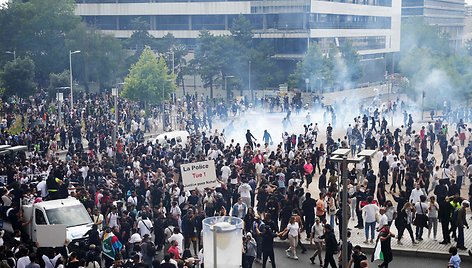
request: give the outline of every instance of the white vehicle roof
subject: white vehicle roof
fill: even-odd
[[[45,210],[50,209],[61,207],[66,207],[70,206],[81,205],[81,204],[77,199],[70,197],[72,198],[62,199],[52,200],[40,202],[35,204],[36,207],[41,207],[45,209]]]

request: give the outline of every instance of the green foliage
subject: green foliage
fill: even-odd
[[[4,95],[9,96],[16,95],[21,97],[26,98],[33,94],[36,89],[36,84],[34,83],[35,71],[35,66],[33,61],[29,58],[16,58],[16,60],[7,63],[4,67],[2,72],[0,75],[1,86],[5,89]]]
[[[68,87],[70,83],[70,74],[69,70],[64,70],[63,72],[59,73],[53,73],[49,74],[49,88],[50,92],[56,92],[56,89],[62,87]]]
[[[68,51],[65,45],[66,36],[71,32],[80,21],[80,18],[74,14],[75,5],[73,0],[32,0],[28,1],[13,1],[8,3],[6,8],[0,10],[0,22],[2,26],[0,29],[0,49],[9,50],[15,49],[18,56],[27,54],[34,62],[36,66],[36,76],[37,80],[40,84],[45,85],[50,73],[62,71],[66,66],[68,58]]]
[[[353,87],[357,81],[362,77],[362,70],[360,64],[359,56],[350,43],[344,42],[339,49],[336,47],[329,48],[328,53],[323,53],[317,44],[312,44],[305,55],[302,60],[297,63],[295,71],[289,77],[289,88],[300,88],[305,89],[307,80],[308,81],[309,90],[322,92],[322,88],[326,86],[334,86],[343,88],[348,87]]]
[[[406,92],[412,96],[420,96],[421,92],[425,92],[426,97],[425,101],[433,105],[441,103],[446,98],[449,100],[454,99],[462,101],[465,95],[468,97],[471,87],[472,69],[470,68],[472,61],[470,50],[470,46],[466,44],[464,51],[453,51],[449,45],[449,40],[447,35],[441,33],[437,27],[425,25],[423,21],[419,20],[412,20],[402,24],[402,31],[401,50],[399,63],[399,67],[401,74],[407,77],[410,82],[410,90]]]
[[[213,98],[213,85],[216,78],[220,75],[220,71],[222,67],[222,58],[220,55],[222,49],[221,44],[220,38],[218,38],[213,35],[208,31],[201,31],[199,37],[197,41],[197,47],[195,51],[194,61],[195,62],[191,63],[197,66],[197,71],[199,75],[200,75],[205,87],[210,87],[210,98]]]
[[[213,87],[215,82],[224,83],[224,77],[229,76],[234,77],[227,82],[233,88],[245,89],[249,88],[249,68],[251,71],[251,88],[254,89],[277,85],[282,82],[282,72],[276,67],[275,60],[271,57],[275,54],[272,45],[268,42],[253,39],[252,28],[250,22],[243,16],[241,15],[234,20],[230,28],[231,36],[213,36],[209,31],[201,31],[200,35],[197,41],[197,46],[194,59],[190,64],[202,78],[205,87],[209,87],[211,97],[213,97]]]
[[[339,50],[341,54],[341,57],[347,67],[347,71],[346,75],[347,81],[352,82],[354,82],[358,80],[362,77],[363,73],[360,63],[360,59],[358,54],[350,42],[343,42],[340,47]]]
[[[152,103],[160,103],[169,98],[171,93],[175,90],[174,78],[166,72],[168,72],[166,64],[162,56],[158,61],[153,51],[149,48],[145,48],[138,61],[132,65],[128,75],[125,79],[124,89],[121,93],[122,96],[133,100],[137,100]]]
[[[76,28],[72,30],[66,42],[67,47],[72,51],[79,50],[82,52],[74,55],[73,56],[73,66],[74,78],[82,82],[87,91],[89,88],[89,82],[97,82],[100,88],[109,88],[115,86],[120,71],[119,69],[123,62],[123,53],[120,42],[112,36],[104,34],[92,28],[87,27],[84,23],[79,23]]]

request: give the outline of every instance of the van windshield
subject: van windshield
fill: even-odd
[[[87,224],[92,222],[89,215],[85,209],[82,205],[76,205],[74,206],[57,208],[51,209],[47,209],[46,214],[50,225],[51,224],[63,224],[69,227],[77,226]]]

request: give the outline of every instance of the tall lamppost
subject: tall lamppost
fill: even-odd
[[[14,51],[5,51],[6,54],[12,54],[13,55],[13,59],[16,60],[16,50],[12,50]]]
[[[251,86],[251,60],[249,60],[248,71],[248,86],[251,97],[251,101],[254,102],[254,97],[253,92]]]
[[[82,52],[80,50],[72,51],[70,49],[69,53],[70,73],[70,107],[72,111],[73,105],[73,82],[72,65],[72,55],[75,54]]]
[[[114,98],[114,103],[115,121],[115,125],[114,130],[112,134],[112,139],[113,147],[117,146],[116,145],[117,134],[118,128],[118,107],[117,103],[118,95],[119,93],[118,88],[112,88],[112,95]],[[115,153],[116,155],[116,152]]]
[[[350,153],[350,149],[338,149],[332,153],[333,156],[329,159],[332,161],[337,162],[342,164],[342,211],[342,260],[342,267],[348,267],[348,250],[347,243],[348,217],[348,189],[347,177],[348,171],[348,164],[353,163],[357,164],[364,161],[364,156],[359,156],[356,158],[348,158],[348,154]],[[363,153],[361,151],[359,155]]]
[[[227,79],[230,78],[234,78],[234,76],[230,75],[228,75],[224,77],[224,87],[227,94],[227,99],[229,100],[230,95],[227,88]]]
[[[62,114],[61,112],[62,108],[63,94],[62,92],[58,92],[57,94],[56,92],[56,100],[58,104],[58,117],[59,127],[63,126],[62,125],[61,122],[62,124]]]
[[[162,110],[163,128],[163,133],[165,130],[166,123],[165,104],[165,82],[170,82],[174,81],[171,79],[166,79],[168,80],[163,80],[162,87]]]
[[[311,79],[307,78],[305,80],[306,88],[306,92],[308,92],[308,91],[310,80]]]

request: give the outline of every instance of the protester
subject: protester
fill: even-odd
[[[302,106],[300,98],[270,97],[259,99],[255,108],[287,112],[285,122],[294,128],[284,130],[280,145],[273,129],[267,127],[262,139],[265,144],[258,144],[249,127],[243,127],[245,116],[241,109],[232,120],[233,134],[230,127],[216,130],[214,126],[227,120],[229,107],[237,110],[249,103],[226,102],[185,95],[184,99],[172,101],[171,105],[144,107],[138,103],[118,98],[118,126],[114,124],[113,102],[101,94],[80,94],[72,109],[64,102],[61,126],[54,113],[55,103],[50,101],[45,91],[29,98],[6,100],[1,107],[8,118],[8,124],[18,123],[24,125],[20,133],[9,133],[8,127],[0,133],[0,144],[26,145],[28,150],[14,158],[0,157],[0,175],[5,176],[5,188],[1,192],[3,204],[2,209],[18,230],[11,241],[5,236],[1,253],[17,253],[11,268],[24,267],[33,262],[29,257],[34,247],[26,233],[18,231],[29,223],[20,210],[20,202],[38,202],[69,197],[78,199],[90,213],[92,228],[88,233],[88,244],[74,254],[86,256],[84,266],[105,262],[106,267],[121,267],[126,264],[148,267],[164,259],[162,267],[177,267],[177,260],[191,264],[191,244],[195,255],[202,252],[203,220],[207,217],[227,215],[244,219],[245,245],[244,268],[260,260],[265,268],[268,259],[275,268],[274,239],[277,233],[290,242],[289,255],[297,260],[296,248],[299,244],[304,252],[300,237],[305,235],[316,247],[310,260],[313,264],[317,258],[324,267],[337,267],[334,255],[339,249],[333,226],[350,220],[342,218],[340,176],[344,175],[340,165],[332,161],[332,152],[339,148],[349,148],[353,156],[364,148],[376,150],[376,155],[360,164],[349,165],[348,184],[351,218],[357,221],[356,228],[364,228],[365,243],[373,243],[376,222],[385,240],[390,240],[386,227],[395,224],[398,230],[397,240],[399,244],[406,228],[414,244],[422,240],[423,227],[417,226],[415,239],[411,225],[419,215],[425,215],[429,226],[428,237],[437,238],[437,219],[442,225],[443,244],[450,243],[449,229],[456,235],[459,251],[469,246],[463,238],[467,222],[468,206],[460,190],[465,176],[472,177],[468,170],[472,163],[471,148],[457,147],[460,141],[448,140],[447,123],[459,122],[458,113],[437,117],[432,131],[419,125],[415,131],[412,115],[402,107],[409,127],[393,131],[383,118],[394,113],[392,102],[385,107],[355,107],[355,121],[345,118],[342,123],[349,126],[338,138],[342,104],[322,107],[319,100],[313,102],[314,109],[323,113],[326,124],[307,124],[302,133],[296,133],[297,118],[291,115],[291,110]],[[214,160],[217,187],[184,187],[180,165],[208,160]],[[174,138],[159,140],[148,139],[150,134],[154,135],[163,116],[169,120],[175,116],[180,125],[169,127],[188,131],[188,136],[181,140]],[[59,254],[40,255],[47,268],[76,266],[81,258],[72,258],[62,261]],[[437,166],[424,156],[430,146],[444,148],[444,163]],[[351,255],[360,258],[352,261],[354,267],[365,266],[360,247]],[[323,239],[327,248],[324,264],[320,253]],[[101,249],[108,252],[96,260],[94,251]],[[388,183],[395,184],[390,193],[385,190]],[[246,134],[234,131],[235,126],[246,130]],[[437,132],[437,145],[429,132]],[[392,195],[397,185],[400,191],[399,196]],[[116,140],[111,139],[117,126]],[[320,132],[319,128],[326,128],[326,135]]]

